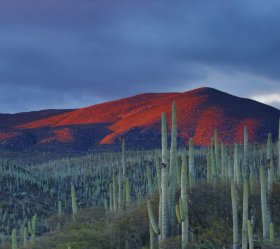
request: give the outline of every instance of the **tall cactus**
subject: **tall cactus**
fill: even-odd
[[[26,227],[24,227],[23,236],[23,247],[26,248],[27,246],[28,235],[28,231]]]
[[[244,127],[244,147],[243,166],[243,204],[242,223],[242,249],[247,249],[248,243],[248,233],[247,229],[248,211],[249,192],[248,179],[249,175],[248,158],[248,132],[246,127]]]
[[[188,244],[189,239],[188,236],[189,225],[188,210],[188,186],[187,167],[186,156],[186,152],[184,149],[182,152],[182,160],[181,179],[181,204],[182,208],[181,212],[182,224],[181,223],[182,231],[182,249],[186,249]]]
[[[175,210],[176,202],[176,197],[177,177],[177,171],[176,173],[177,167],[177,117],[176,104],[177,103],[173,102],[172,107],[172,120],[171,137],[170,158],[170,177],[169,188],[170,194],[169,192],[170,208],[170,222],[171,234],[174,235],[176,234],[176,227],[177,229],[176,220],[176,215],[174,211]]]
[[[263,165],[261,165],[260,168],[260,172],[261,190],[261,202],[262,218],[263,232],[263,236],[264,240],[267,240],[269,237],[269,215],[267,199],[267,179]]]
[[[117,209],[118,204],[117,201],[117,184],[115,174],[115,173],[113,170],[112,177],[112,187],[113,195],[112,193],[113,197],[113,210],[116,211]]]
[[[125,200],[126,204],[126,208],[128,208],[130,206],[131,200],[131,194],[130,183],[128,177],[126,177],[125,182],[125,195],[126,199]]]
[[[268,189],[269,193],[271,191],[274,180],[275,175],[273,162],[272,151],[272,134],[270,133],[268,134],[267,143],[267,158],[268,176]]]
[[[31,226],[32,228],[32,237],[31,235],[32,239],[33,244],[34,243],[36,238],[37,222],[37,214],[35,214],[32,218]]]
[[[126,177],[126,168],[125,153],[125,141],[126,140],[122,139],[122,149],[121,160],[123,175],[123,177]]]
[[[160,230],[162,227],[162,195],[161,178],[161,171],[159,162],[159,158],[158,149],[155,153],[155,163],[157,178],[158,189],[159,195],[159,205],[158,209],[159,213],[159,220],[158,222]],[[161,239],[161,233],[158,237],[158,240],[160,243]]]
[[[249,220],[247,220],[247,224],[248,236],[249,245],[249,249],[254,249],[253,235],[253,231],[251,221]]]
[[[155,240],[155,233],[151,224],[152,223],[149,223],[149,227],[150,239],[150,249],[156,249]]]
[[[274,225],[271,221],[270,223],[270,243],[272,243],[273,244],[275,240],[275,236]]]
[[[226,149],[224,144],[222,141],[221,146],[221,176],[223,180],[227,175],[226,172],[227,166],[226,153]]]
[[[237,196],[236,185],[233,179],[231,182],[231,192],[232,206],[232,210],[233,228],[233,249],[238,249],[238,209]]]
[[[126,169],[125,152],[125,141],[126,140],[122,139],[122,148],[121,157],[122,173],[121,179],[122,183],[122,188],[124,188],[120,191],[122,191],[123,201],[124,202],[126,202],[126,186],[127,188],[126,183],[127,185],[126,180],[127,182],[126,177],[127,177],[126,173]],[[123,208],[125,205],[127,208],[127,204],[126,203],[122,203]]]
[[[58,203],[58,217],[60,218],[62,215],[62,203],[60,200]]]
[[[169,174],[168,170],[167,153],[167,132],[166,115],[164,112],[162,115],[162,171],[161,169],[162,175],[161,181],[162,201],[162,219],[161,238],[163,242],[169,235],[169,194],[168,190]]]
[[[219,176],[219,172],[218,171],[220,170],[219,166],[220,168],[219,153],[219,141],[217,128],[215,128],[214,131],[214,148],[215,156],[216,168],[217,172],[216,170],[216,176]]]
[[[279,124],[278,137],[278,141],[277,146],[278,144],[278,177],[280,177],[280,116],[279,119]]]
[[[189,141],[189,184],[191,188],[195,182],[196,176],[196,174],[194,164],[194,146],[192,138]]]
[[[123,207],[123,184],[122,171],[120,167],[119,166],[118,177],[118,207],[121,208]]]
[[[72,184],[71,187],[71,193],[72,209],[72,213],[74,218],[77,212],[77,208],[76,193],[75,188]]]
[[[213,178],[212,165],[211,157],[211,153],[208,153],[207,156],[207,180],[208,182],[212,182]]]
[[[211,143],[211,159],[212,173],[212,177],[214,182],[216,181],[217,177],[217,167],[215,153],[215,148],[214,143],[215,145],[214,138],[212,138]]]
[[[160,230],[155,219],[155,218],[152,207],[151,203],[149,199],[147,199],[147,204],[149,219],[150,223],[155,234],[158,235],[160,234]]]
[[[234,177],[235,181],[239,187],[242,183],[242,179],[240,170],[239,159],[238,154],[239,156],[238,149],[238,144],[235,143],[234,146]]]
[[[16,229],[14,229],[13,228],[11,237],[12,243],[12,249],[17,249],[17,238]]]

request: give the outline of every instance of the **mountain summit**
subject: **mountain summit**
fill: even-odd
[[[189,139],[193,138],[195,144],[201,146],[210,144],[214,128],[218,128],[219,140],[227,143],[242,142],[244,125],[248,127],[250,141],[265,141],[268,132],[272,132],[273,136],[276,137],[280,111],[272,107],[249,99],[237,97],[212,88],[205,87],[181,93],[148,93],[78,109],[70,110],[51,110],[13,114],[0,114],[0,148],[22,150],[35,148],[44,150],[53,149],[76,151],[99,150],[118,143],[120,137],[124,137],[131,148],[151,148],[160,145],[160,121],[162,113],[166,111],[169,130],[171,126],[171,110],[172,102],[176,100],[178,120],[178,140],[180,144],[187,143]]]

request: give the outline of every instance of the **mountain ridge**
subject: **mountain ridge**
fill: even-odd
[[[187,144],[192,137],[196,145],[203,146],[210,144],[214,128],[218,129],[220,140],[226,143],[242,142],[244,125],[248,127],[250,140],[260,142],[265,141],[268,132],[272,132],[274,139],[277,134],[278,120],[280,113],[279,109],[248,99],[235,96],[210,87],[203,87],[186,92],[156,93],[142,93],[129,97],[89,106],[83,108],[67,110],[44,110],[37,112],[11,114],[5,119],[0,114],[0,147],[16,149],[34,148],[43,150],[72,149],[80,151],[104,148],[117,143],[118,139],[124,137],[132,148],[141,148],[159,146],[160,140],[160,120],[162,112],[166,112],[169,130],[171,126],[171,102],[176,101],[178,116],[178,141],[180,145]],[[15,142],[16,141],[23,146],[18,146]]]

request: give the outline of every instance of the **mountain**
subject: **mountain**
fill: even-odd
[[[50,110],[13,114],[0,114],[0,148],[11,150],[28,150],[84,152],[88,150],[105,150],[118,146],[120,138],[125,138],[129,148],[152,148],[160,145],[160,121],[162,112],[166,112],[169,130],[171,126],[171,110],[172,102],[176,101],[178,117],[178,141],[181,145],[187,143],[189,138],[193,138],[195,144],[201,146],[210,144],[214,128],[218,130],[220,141],[227,143],[242,142],[244,125],[248,127],[250,141],[262,142],[266,140],[267,133],[271,132],[275,140],[278,132],[278,123],[280,111],[272,107],[249,99],[237,97],[212,88],[205,87],[181,93],[149,93],[95,105],[84,108],[71,110]]]

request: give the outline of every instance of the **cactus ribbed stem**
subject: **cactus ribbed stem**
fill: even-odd
[[[248,236],[249,245],[249,249],[254,249],[253,235],[253,231],[251,221],[249,220],[247,220],[247,224]]]
[[[226,153],[224,144],[222,141],[221,146],[221,176],[223,180],[226,176],[226,167],[227,169],[226,163],[227,165],[226,157]]]
[[[280,119],[279,117],[279,122],[278,137],[278,141],[277,146],[278,144],[278,177],[280,177]]]
[[[270,243],[272,243],[273,244],[275,240],[275,236],[274,225],[271,221],[270,223]]]
[[[213,180],[215,183],[217,176],[217,166],[215,157],[214,144],[214,138],[212,138],[211,145],[211,158],[212,172]]]
[[[116,211],[117,209],[117,185],[115,177],[115,173],[113,171],[112,179],[113,177],[112,181],[113,195],[113,210]]]
[[[32,241],[34,244],[36,237],[37,223],[37,215],[35,214],[32,218],[32,223],[31,221],[32,229]]]
[[[263,236],[264,240],[267,240],[269,237],[269,216],[268,212],[267,195],[267,181],[266,176],[263,165],[261,165],[260,168],[260,172],[261,190],[261,204],[262,216],[263,232]]]
[[[24,227],[23,238],[23,247],[26,248],[27,246],[28,235],[28,231],[26,227]]]
[[[212,182],[213,178],[212,169],[211,154],[209,153],[208,152],[207,159],[207,180],[208,182]]]
[[[162,115],[162,171],[161,185],[162,197],[162,220],[161,237],[163,242],[167,237],[168,239],[169,231],[169,193],[168,189],[169,175],[168,171],[167,154],[167,131],[166,116],[164,112]]]
[[[58,217],[61,217],[62,215],[62,203],[60,200],[58,203]]]
[[[191,138],[189,141],[189,183],[191,188],[194,185],[196,177],[196,174],[194,164],[194,146],[193,141]]]
[[[156,222],[152,208],[152,206],[150,201],[148,198],[147,202],[148,212],[150,223],[152,227],[155,234],[158,235],[160,234],[160,231]]]
[[[271,191],[274,180],[275,174],[273,161],[272,152],[272,134],[270,133],[268,134],[267,143],[267,158],[268,176],[268,189],[269,193]]]
[[[247,225],[248,215],[249,187],[248,178],[249,180],[249,175],[248,156],[248,132],[247,127],[244,127],[244,147],[243,166],[243,204],[242,223],[242,249],[247,249],[248,243],[248,232]]]
[[[126,177],[126,169],[125,154],[125,141],[126,140],[122,139],[122,153],[121,160],[123,177]]]
[[[180,197],[181,203],[181,213],[182,225],[182,249],[186,249],[189,241],[188,234],[189,226],[188,207],[188,181],[187,170],[186,153],[184,149],[182,152],[182,160],[181,179],[181,199]]]
[[[126,202],[125,200],[126,204],[126,208],[128,208],[130,206],[131,200],[131,192],[130,185],[128,177],[126,177],[125,184],[125,190]]]
[[[155,238],[154,234],[155,234],[151,224],[149,224],[149,228],[150,238],[150,249],[156,249],[155,240]]]
[[[146,168],[146,172],[148,184],[148,195],[151,196],[153,192],[152,180],[151,175],[151,171],[149,165],[147,165]]]
[[[156,168],[157,180],[159,196],[159,220],[158,222],[160,230],[162,227],[162,195],[161,178],[161,171],[159,162],[159,158],[158,151],[156,151],[155,156],[155,164]],[[161,235],[158,236],[158,240],[160,243],[161,239]]]
[[[123,207],[123,186],[122,173],[120,168],[119,167],[118,178],[118,207],[121,208]]]
[[[75,216],[77,212],[77,208],[76,195],[75,188],[72,184],[71,186],[71,192],[72,208],[72,214]]]
[[[218,132],[216,127],[214,130],[214,148],[215,156],[216,168],[217,172],[216,170],[216,175],[218,178],[219,174],[220,167],[219,156],[219,145]]]
[[[13,228],[11,237],[12,243],[12,249],[17,249],[17,238],[16,229],[14,229]]]
[[[241,186],[242,179],[240,169],[238,153],[238,144],[235,143],[234,148],[234,177],[235,181],[239,187],[240,186]]]
[[[170,224],[171,234],[175,236],[177,228],[176,221],[176,215],[174,211],[175,210],[176,202],[176,197],[177,177],[177,126],[177,117],[176,104],[177,103],[173,102],[172,107],[172,120],[171,137],[170,158],[170,175],[169,188],[170,194],[169,192],[170,210],[170,214],[169,212],[170,218]]]
[[[248,243],[248,233],[247,229],[248,211],[248,197],[249,193],[248,184],[248,180],[246,179],[244,179],[243,184],[243,206],[242,223],[242,249],[247,249]]]
[[[237,249],[238,247],[238,210],[237,195],[236,186],[234,181],[232,179],[231,184],[231,192],[232,206],[232,210],[233,228],[233,249]]]

